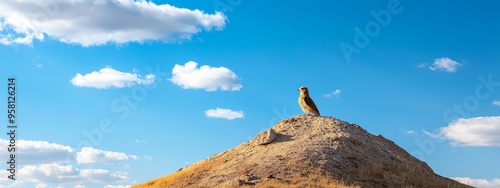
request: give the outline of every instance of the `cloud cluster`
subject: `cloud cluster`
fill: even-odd
[[[43,41],[47,37],[66,43],[87,46],[101,45],[109,43],[121,44],[131,42],[189,40],[193,35],[202,31],[219,30],[224,28],[227,20],[226,16],[220,12],[209,14],[197,9],[193,10],[177,7],[167,4],[156,4],[152,1],[136,0],[119,0],[113,1],[91,0],[80,1],[68,0],[49,0],[45,1],[31,0],[10,0],[8,1],[0,1],[0,43],[6,45],[17,44],[32,45],[33,40]]]
[[[76,156],[75,159],[78,164],[104,164],[117,163],[129,160],[150,159],[150,156],[145,156],[141,157],[134,155],[130,155],[120,152],[106,151],[97,149],[90,147],[84,147],[79,151],[77,151],[71,147],[44,141],[17,140],[18,144],[16,153],[23,165],[35,165],[53,163],[58,163],[56,164],[72,162],[72,156]],[[8,156],[9,152],[7,150],[0,150],[0,156]],[[9,140],[0,139],[0,145],[9,145]]]
[[[36,141],[22,140],[18,140],[17,144],[16,153],[20,161],[24,164],[31,164],[54,163],[60,163],[68,161],[67,156],[75,152],[75,150],[71,147],[53,143],[49,143],[45,141]],[[9,145],[9,140],[0,139],[0,145],[5,146]],[[7,156],[9,152],[5,149],[0,151],[0,156]]]
[[[103,164],[116,163],[128,160],[129,158],[125,153],[118,152],[106,151],[95,149],[91,147],[83,147],[80,152],[77,153],[76,158],[78,164],[88,164],[99,163]],[[137,156],[133,155],[130,156],[131,159],[137,159]]]
[[[231,120],[240,118],[244,118],[244,114],[243,111],[234,111],[230,109],[217,108],[215,109],[210,109],[204,112],[207,117],[214,118],[218,118]]]
[[[234,72],[229,69],[225,67],[213,67],[206,65],[204,65],[198,68],[196,62],[190,61],[184,65],[180,65],[176,64],[172,71],[172,76],[171,81],[175,84],[185,89],[204,89],[207,91],[215,91],[219,89],[225,91],[237,91],[241,89],[242,85],[240,79]]]
[[[71,165],[47,164],[43,164],[38,166],[31,165],[27,165],[23,167],[19,170],[19,177],[23,177],[23,181],[28,181],[36,183],[92,183],[118,183],[130,181],[126,172],[111,172],[107,170],[101,169],[80,169],[76,168]]]
[[[451,73],[456,71],[461,64],[447,57],[443,57],[441,58],[435,59],[434,63],[429,68],[434,71],[441,71]],[[420,65],[419,66],[420,68]]]
[[[72,184],[95,183],[115,184],[118,183],[129,183],[130,180],[126,172],[118,171],[112,172],[105,169],[83,168],[78,168],[69,164],[76,162],[78,165],[83,164],[103,164],[118,163],[130,160],[151,160],[151,156],[146,155],[141,157],[134,155],[130,155],[120,152],[107,151],[95,149],[91,147],[83,147],[79,152],[73,148],[59,144],[42,141],[18,140],[17,145],[16,156],[18,156],[18,167],[19,171],[17,175],[23,179],[15,182],[19,184],[28,183],[28,182],[37,184],[38,187],[43,187],[47,184],[74,183]],[[0,188],[6,183],[10,183],[7,178],[8,172],[4,170],[0,172]],[[0,150],[0,157],[5,158],[10,154],[7,150]],[[0,145],[8,145],[9,140],[0,139]],[[11,184],[7,187],[15,186]]]
[[[498,178],[492,180],[480,179],[475,179],[467,177],[455,177],[457,178],[452,178],[452,179],[465,184],[476,187],[485,188],[496,188],[500,187],[500,179]]]
[[[105,67],[98,71],[94,71],[90,73],[83,75],[78,73],[69,81],[74,85],[80,87],[91,87],[99,89],[116,88],[130,87],[136,84],[148,85],[154,83],[155,75],[149,74],[143,77],[135,73],[131,73],[121,72],[114,69],[110,67]]]
[[[500,137],[497,135],[500,135],[500,116],[493,116],[489,117],[462,118],[450,123],[448,126],[440,128],[439,132],[436,136],[440,138],[448,139],[452,141],[452,145],[457,146],[495,146],[500,147]]]

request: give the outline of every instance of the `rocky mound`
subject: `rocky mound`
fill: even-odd
[[[358,125],[349,123],[330,117],[317,117],[300,115],[279,122],[269,131],[261,133],[254,139],[229,150],[198,162],[167,176],[148,181],[132,187],[237,187],[241,186],[264,187],[430,187],[442,188],[447,187],[471,187],[438,175],[425,163],[415,158],[391,141],[381,136],[372,135]],[[275,137],[274,140],[267,137]]]

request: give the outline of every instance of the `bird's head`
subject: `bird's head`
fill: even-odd
[[[308,94],[308,88],[304,86],[301,87],[297,90],[301,93]]]

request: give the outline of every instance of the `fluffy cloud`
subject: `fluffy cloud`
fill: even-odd
[[[129,160],[151,160],[151,156],[146,156],[128,155],[124,153],[99,150],[97,149],[85,147],[79,152],[68,146],[42,141],[37,141],[17,140],[17,146],[16,155],[18,159],[18,172],[16,177],[19,177],[14,182],[8,179],[9,172],[5,170],[0,171],[0,187],[32,187],[36,186],[41,187],[53,187],[57,184],[74,184],[74,187],[85,187],[83,184],[93,183],[111,185],[123,183],[130,184],[130,180],[126,172],[119,171],[113,172],[103,169],[91,169],[81,168],[67,164],[73,164],[75,157],[78,164],[93,164],[114,163]],[[5,159],[9,153],[5,150],[0,150],[0,156]],[[8,146],[8,141],[0,138],[0,145]]]
[[[113,87],[118,88],[128,87],[132,86],[136,84],[141,84],[148,85],[153,83],[155,78],[154,74],[148,74],[143,79],[140,75],[133,73],[127,73],[118,71],[110,67],[105,67],[98,71],[96,71],[83,75],[77,72],[76,76],[71,79],[71,83],[76,86],[83,87],[91,87],[100,89],[104,89]]]
[[[219,12],[209,14],[197,9],[193,10],[182,8],[178,8],[168,4],[156,4],[152,1],[136,0],[119,0],[113,1],[91,0],[78,1],[70,0],[49,0],[45,1],[31,0],[10,0],[8,1],[0,1],[0,43],[7,45],[16,44],[32,45],[33,40],[43,41],[46,36],[61,42],[86,46],[101,45],[109,43],[120,44],[130,42],[159,41],[177,41],[183,39],[189,40],[193,35],[205,30],[220,30],[225,27],[227,19],[223,13]]]
[[[461,64],[447,57],[445,57],[441,58],[435,59],[434,63],[429,68],[434,71],[442,71],[450,73],[455,72]]]
[[[23,177],[23,180],[36,183],[47,183],[51,184],[56,183],[91,183],[120,183],[130,181],[126,172],[109,172],[108,170],[100,169],[79,169],[69,165],[47,164],[43,164],[38,166],[32,165],[27,165],[19,170],[19,177]]]
[[[331,93],[323,95],[325,96],[323,97],[330,97],[334,96],[339,97],[339,96],[341,92],[341,90],[337,89]]]
[[[497,101],[493,101],[492,104],[496,106],[500,106],[500,101],[496,100]]]
[[[24,164],[34,164],[53,163],[57,163],[66,162],[69,160],[67,157],[72,155],[75,151],[71,147],[53,143],[49,143],[45,141],[36,141],[18,140],[17,144],[16,153],[20,161]],[[0,139],[0,145],[5,146],[9,145],[9,140]],[[7,148],[0,150],[0,156],[7,156],[8,154]]]
[[[229,69],[225,67],[213,67],[206,65],[204,65],[197,69],[197,63],[192,61],[188,61],[185,65],[180,65],[176,64],[173,69],[172,72],[173,77],[170,79],[173,83],[185,89],[204,89],[207,91],[216,91],[217,89],[224,90],[237,91],[241,89],[242,85],[240,79],[234,72]]]
[[[136,155],[128,155],[124,153],[118,152],[106,151],[95,149],[91,147],[83,147],[78,153],[71,147],[44,141],[37,141],[17,140],[16,156],[23,165],[37,165],[41,164],[64,163],[72,162],[72,156],[76,155],[76,162],[79,164],[108,163],[115,163],[128,160],[130,159],[135,160],[143,159],[150,160],[151,156],[145,156],[141,157]],[[8,151],[6,150],[0,150],[0,156],[7,159]],[[4,139],[0,139],[0,145],[8,146],[9,141]]]
[[[2,170],[4,169],[0,170],[0,183],[4,183],[6,182],[13,181],[7,178],[10,174],[11,173],[6,170]],[[0,184],[0,187],[2,187],[2,184]]]
[[[466,119],[462,118],[450,123],[447,127],[442,127],[437,135],[438,137],[451,140],[453,146],[495,146],[500,147],[500,137],[497,135],[500,135],[500,116],[493,116],[489,117],[482,117],[470,118]]]
[[[231,120],[244,117],[243,111],[234,111],[230,109],[217,108],[215,109],[210,109],[206,111],[205,112],[206,116],[212,118],[219,118]]]
[[[463,183],[471,186],[483,188],[496,188],[500,187],[500,179],[498,178],[494,179],[489,181],[484,179],[474,179],[467,177],[457,177],[455,178],[451,178],[461,183]]]
[[[91,147],[83,147],[80,152],[77,153],[76,159],[78,164],[83,164],[104,163],[115,163],[128,160],[129,158],[133,159],[138,157],[134,155],[127,156],[125,153],[117,152],[106,151],[95,149]]]

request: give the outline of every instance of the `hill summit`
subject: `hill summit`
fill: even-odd
[[[238,187],[242,186],[261,187],[401,187],[432,187],[441,188],[448,187],[459,188],[468,186],[438,175],[424,162],[417,159],[391,141],[380,135],[376,136],[369,133],[358,125],[349,123],[330,117],[316,117],[304,115],[299,115],[279,122],[271,129],[258,135],[253,139],[229,150],[193,164],[164,177],[157,178],[132,187]]]

